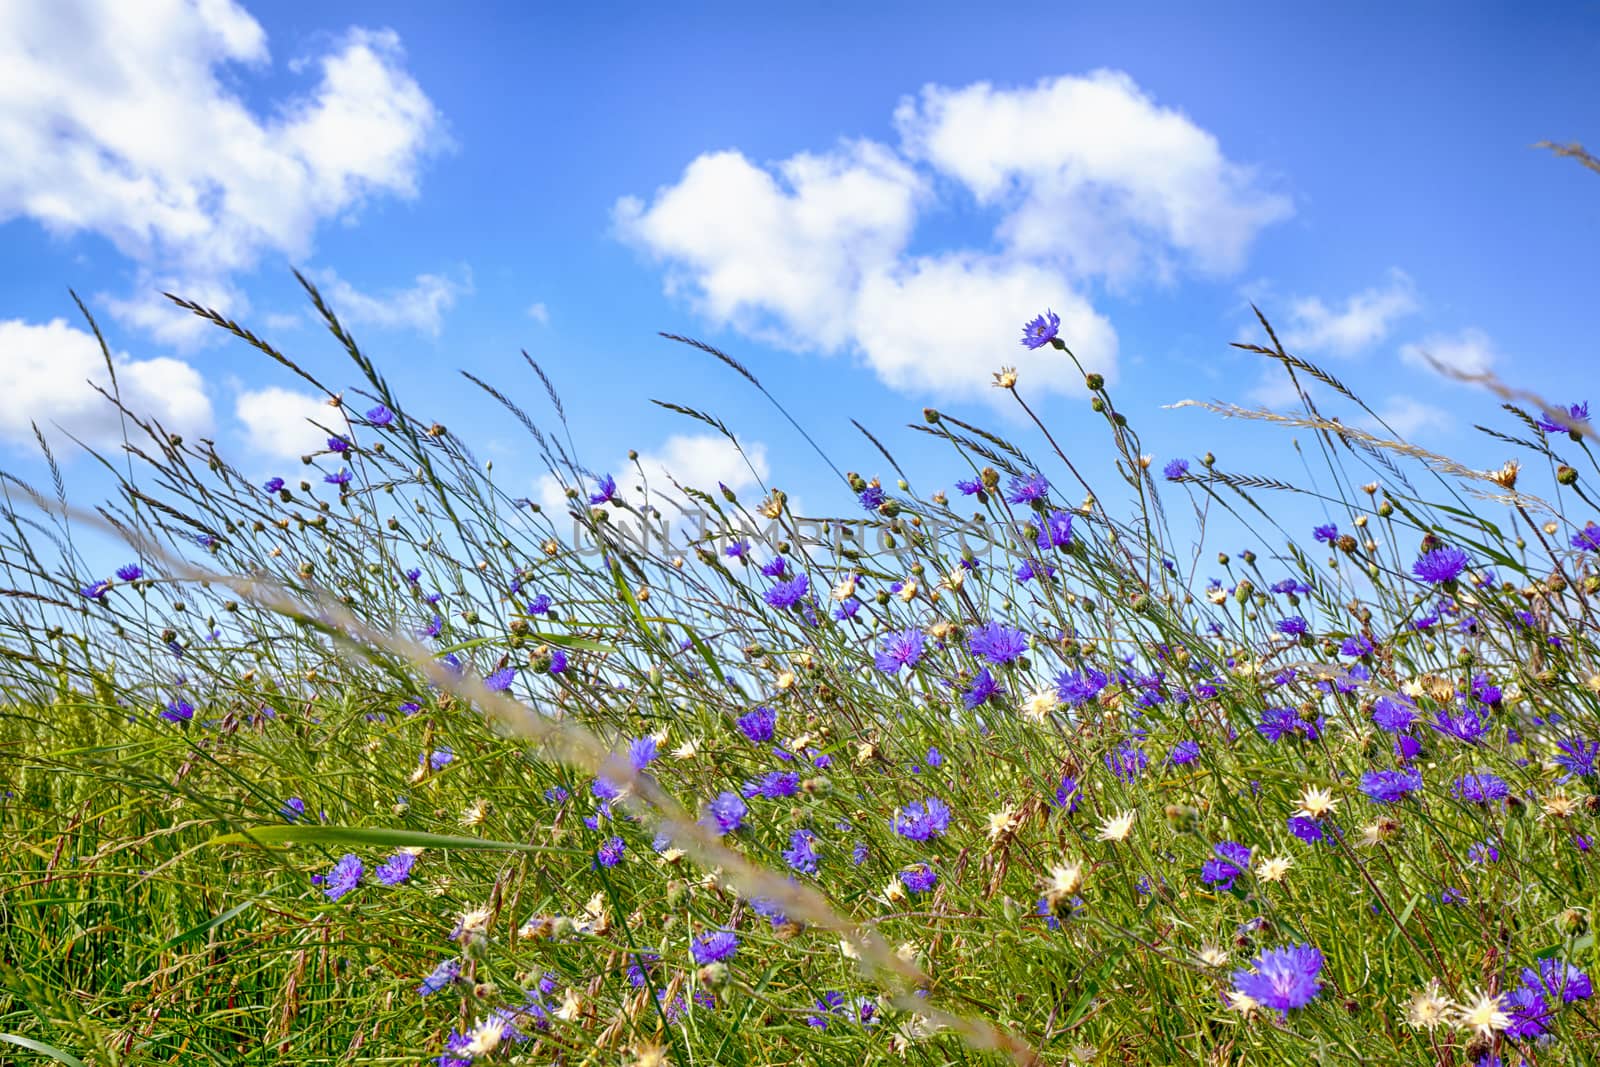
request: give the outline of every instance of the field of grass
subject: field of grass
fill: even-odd
[[[1574,1064],[1594,1062],[1600,1024],[1592,989],[1600,728],[1600,509],[1588,412],[1508,394],[1497,436],[1510,462],[1488,473],[1322,418],[1309,396],[1282,421],[1324,465],[1317,490],[1223,469],[1207,457],[1150,459],[1099,377],[1086,372],[1086,407],[1116,447],[1115,468],[1080,469],[1043,424],[1017,442],[929,409],[916,426],[950,448],[946,484],[914,487],[870,435],[848,480],[860,510],[825,522],[802,521],[777,487],[752,500],[715,487],[648,486],[650,506],[703,517],[705,535],[676,545],[641,538],[640,471],[589,472],[571,457],[561,399],[535,364],[536,419],[506,383],[473,382],[528,429],[530,446],[570,488],[568,516],[507,495],[461,437],[397,395],[307,283],[358,384],[326,385],[240,326],[190,305],[328,396],[327,448],[286,481],[256,484],[203,442],[180,440],[126,411],[126,449],[100,457],[121,491],[96,509],[6,475],[0,552],[0,1061],[98,1064],[1141,1064]],[[1264,328],[1260,357],[1364,410],[1347,386],[1282,349]],[[1208,515],[1253,530],[1257,551],[1197,557]],[[80,549],[94,529],[127,538],[127,565],[115,575],[90,572]],[[1292,495],[1326,510],[1328,525],[1284,531],[1273,509]],[[1044,318],[1028,337],[1077,362]],[[1028,383],[1001,371],[995,385],[1026,409]],[[693,343],[766,393],[731,356]],[[674,408],[719,430],[714,413]]]

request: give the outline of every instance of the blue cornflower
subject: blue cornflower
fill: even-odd
[[[1571,423],[1581,426],[1586,425],[1590,419],[1588,402],[1581,402],[1561,409],[1560,413]],[[1571,433],[1575,439],[1582,436],[1554,419],[1554,413],[1546,411],[1538,421],[1540,428],[1550,433]]]
[[[389,886],[402,884],[409,879],[417,858],[414,853],[403,851],[397,851],[382,865],[375,870],[374,875],[380,883]]]
[[[263,485],[264,490],[269,493],[275,494],[281,491],[284,487],[285,483],[283,478],[279,477],[271,477]]]
[[[736,720],[736,725],[749,741],[760,744],[771,740],[774,736],[776,715],[770,708],[759,706]]]
[[[324,894],[331,900],[337,900],[357,886],[364,872],[361,860],[354,854],[345,854],[322,880]]]
[[[776,608],[783,609],[791,608],[805,598],[809,591],[809,581],[807,575],[801,574],[791,581],[778,583],[766,592],[765,599],[768,604]]]
[[[622,861],[625,850],[625,842],[618,836],[612,836],[600,845],[596,852],[596,863],[602,868],[612,868],[616,866]]]
[[[1164,477],[1170,481],[1180,481],[1189,476],[1189,464],[1187,460],[1179,458],[1168,462],[1163,470]]]
[[[723,550],[725,555],[731,558],[736,558],[742,560],[746,560],[750,549],[750,545],[748,541],[740,540],[727,545]]]
[[[1132,743],[1123,742],[1114,750],[1103,754],[1103,761],[1108,770],[1121,780],[1129,783],[1133,782],[1148,765],[1149,758],[1143,749]]]
[[[439,963],[418,988],[418,993],[423,996],[439,992],[458,981],[461,973],[460,960],[450,959]]]
[[[453,750],[447,745],[442,745],[437,749],[433,750],[427,757],[430,767],[434,770],[440,770],[454,760]]]
[[[1077,780],[1073,775],[1064,775],[1054,793],[1054,802],[1057,807],[1066,809],[1067,813],[1071,814],[1076,812],[1081,794],[1079,788]]]
[[[1464,550],[1453,546],[1445,546],[1426,553],[1413,564],[1412,570],[1416,577],[1431,584],[1442,584],[1456,580],[1469,564],[1469,558]]]
[[[942,801],[934,796],[922,802],[912,802],[897,812],[891,823],[895,832],[910,840],[925,841],[944,834],[948,828],[952,810]]]
[[[1008,483],[1009,489],[1006,499],[1014,505],[1030,504],[1045,498],[1049,490],[1049,481],[1041,474],[1036,473],[1029,475],[1013,475]]]
[[[799,790],[799,777],[798,772],[774,771],[768,772],[760,778],[747,783],[744,790],[745,796],[760,796],[766,799],[780,799],[795,795]]]
[[[1355,657],[1364,657],[1372,654],[1375,650],[1374,642],[1364,634],[1357,634],[1344,639],[1340,647],[1340,655]]]
[[[966,479],[956,481],[956,487],[962,494],[967,496],[978,495],[983,492],[983,487],[981,482],[977,479]]]
[[[1487,805],[1492,802],[1504,799],[1509,795],[1509,786],[1503,779],[1491,773],[1476,771],[1458,778],[1452,785],[1452,794],[1467,802]]]
[[[1197,741],[1186,740],[1180,742],[1174,746],[1168,758],[1170,764],[1177,766],[1185,765],[1197,759],[1200,754],[1200,747]]]
[[[111,582],[107,580],[100,580],[80,589],[80,595],[87,599],[102,601],[111,587]]]
[[[907,890],[917,894],[929,892],[936,887],[938,880],[937,874],[926,862],[905,869],[901,873],[900,877]]]
[[[1286,578],[1272,585],[1270,589],[1274,594],[1285,595],[1309,595],[1312,591],[1310,585],[1306,583],[1293,578]]]
[[[748,809],[743,799],[735,793],[724,791],[706,805],[706,818],[710,820],[710,827],[720,836],[738,830]]]
[[[1331,545],[1337,541],[1339,535],[1337,526],[1331,523],[1316,526],[1313,530],[1313,536],[1315,540]]]
[[[859,611],[862,605],[860,600],[854,597],[850,597],[839,604],[841,605],[833,611],[833,618],[839,621],[845,621],[854,618]]]
[[[1056,338],[1060,324],[1060,316],[1048,309],[1044,314],[1036,317],[1025,325],[1021,344],[1031,350],[1035,350],[1047,344]]]
[[[732,931],[720,930],[700,935],[692,941],[690,949],[691,956],[696,964],[703,966],[729,959],[735,954],[739,946],[738,938]]]
[[[925,639],[921,630],[914,628],[886,635],[875,656],[876,668],[886,674],[895,674],[903,667],[915,667],[923,655]]]
[[[549,673],[553,675],[562,673],[567,669],[569,658],[566,652],[560,649],[553,649],[550,653]]]
[[[394,415],[385,405],[379,404],[373,408],[367,411],[365,417],[369,424],[378,427],[386,427],[393,421]]]
[[[629,748],[629,756],[631,765],[635,771],[642,771],[658,757],[658,743],[654,737],[648,735],[631,741]]]
[[[1600,742],[1574,738],[1559,740],[1555,745],[1561,754],[1552,757],[1554,762],[1568,772],[1561,780],[1563,782],[1573,777],[1595,777],[1597,757],[1600,757]]]
[[[806,1017],[807,1026],[825,1030],[828,1026],[830,1016],[836,1016],[847,1013],[845,1006],[845,998],[843,992],[832,991],[824,993],[822,997],[816,1000],[817,1013]]]
[[[613,500],[616,494],[616,484],[614,478],[608,474],[600,478],[597,485],[598,491],[591,494],[588,499],[591,505],[597,506],[605,504]]]
[[[1360,783],[1360,789],[1372,802],[1388,804],[1396,803],[1410,793],[1421,789],[1423,784],[1420,774],[1414,771],[1383,770],[1363,773]]]
[[[1316,820],[1305,816],[1290,816],[1287,821],[1287,827],[1292,834],[1301,840],[1311,843],[1323,840],[1325,835],[1320,823]]]
[[[1283,948],[1266,950],[1252,961],[1253,972],[1240,970],[1233,973],[1232,979],[1235,990],[1270,1008],[1283,1012],[1305,1006],[1319,993],[1321,985],[1317,978],[1323,962],[1322,954],[1307,943]]]
[[[1474,744],[1488,732],[1488,723],[1477,709],[1463,707],[1454,712],[1442,709],[1436,713],[1435,721],[1431,724],[1434,729],[1469,744]]]
[[[349,483],[352,477],[351,473],[347,468],[343,468],[338,472],[333,474],[329,474],[324,477],[324,482],[328,484],[337,485],[344,485]]]
[[[1571,537],[1570,542],[1573,548],[1593,552],[1600,552],[1600,526],[1591,521],[1585,525],[1584,529]]]
[[[1381,729],[1393,733],[1402,733],[1408,730],[1416,720],[1416,710],[1407,699],[1385,695],[1379,697],[1373,704],[1372,721]]]
[[[169,702],[161,714],[162,718],[172,722],[185,722],[191,720],[196,709],[188,702],[180,698],[172,702]]]
[[[1068,548],[1072,542],[1072,514],[1056,509],[1045,519],[1039,530],[1036,541],[1040,550],[1048,550],[1052,548]]]
[[[1258,732],[1269,741],[1276,742],[1290,734],[1297,734],[1314,740],[1319,737],[1324,718],[1320,716],[1313,720],[1302,719],[1296,709],[1284,707],[1266,708],[1257,727]]]
[[[330,451],[337,453],[345,453],[350,447],[350,442],[342,437],[338,436],[334,436],[327,439],[327,446]]]
[[[1543,958],[1538,961],[1538,972],[1528,969],[1523,969],[1522,976],[1526,985],[1541,985],[1549,994],[1560,997],[1563,1004],[1592,997],[1594,992],[1591,978],[1582,970],[1564,961],[1553,958]]]
[[[968,649],[971,654],[996,665],[1009,663],[1019,658],[1027,652],[1028,646],[1026,634],[999,621],[992,621],[975,629],[968,638]]]
[[[864,843],[858,842],[852,846],[851,856],[853,865],[859,866],[866,862],[870,855],[869,847]]]
[[[1203,883],[1216,886],[1223,891],[1231,890],[1236,880],[1248,871],[1252,850],[1242,844],[1224,840],[1213,847],[1215,858],[1206,861],[1202,866],[1201,877]]]
[[[819,859],[815,844],[815,836],[811,831],[804,829],[796,829],[791,836],[789,847],[781,854],[789,866],[803,873],[816,873]]]
[[[1057,568],[1049,564],[1044,564],[1041,569],[1036,567],[1032,560],[1026,560],[1014,571],[1017,581],[1024,584],[1041,575],[1048,581],[1056,576]]]
[[[300,797],[290,797],[279,807],[279,814],[288,822],[296,822],[304,816],[305,810],[305,803]]]
[[[1296,637],[1306,634],[1309,630],[1309,625],[1306,619],[1297,615],[1292,615],[1279,620],[1276,625],[1276,629],[1281,633],[1287,636]]]
[[[1100,670],[1090,667],[1082,670],[1064,672],[1057,678],[1057,695],[1064,704],[1075,708],[1095,698],[1109,683],[1109,676]]]
[[[870,512],[875,512],[888,500],[888,496],[880,486],[869,486],[858,495],[858,501],[863,508]]]
[[[930,747],[925,758],[926,763],[932,768],[937,768],[943,765],[944,759],[939,750],[935,747]]]
[[[997,682],[988,667],[980,669],[967,690],[962,693],[963,704],[968,710],[972,710],[1005,693],[1004,687]]]
[[[515,678],[516,672],[515,667],[507,667],[493,673],[483,680],[485,688],[492,692],[499,692],[507,689]]]
[[[771,560],[760,567],[760,573],[764,576],[770,578],[783,578],[787,568],[787,561],[781,556],[776,556]]]
[[[137,580],[143,576],[143,572],[141,567],[135,564],[129,564],[121,567],[116,571],[116,577],[120,580],[126,582],[131,582]]]

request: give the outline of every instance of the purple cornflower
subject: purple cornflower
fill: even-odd
[[[895,674],[903,667],[915,667],[923,655],[925,639],[921,629],[912,628],[889,634],[883,640],[875,656],[876,668],[886,674]]]
[[[1181,481],[1189,475],[1189,465],[1188,461],[1180,458],[1171,460],[1163,469],[1163,476],[1170,481]]]
[[[1561,754],[1553,757],[1553,761],[1569,773],[1562,778],[1563,782],[1573,777],[1595,777],[1597,757],[1600,757],[1600,742],[1586,740],[1579,738],[1571,738],[1558,741],[1556,746]]]
[[[1301,840],[1311,843],[1323,840],[1325,836],[1323,829],[1317,820],[1303,816],[1290,816],[1287,821],[1287,827],[1292,834]]]
[[[423,996],[439,992],[453,984],[460,979],[461,965],[459,960],[449,959],[437,965],[418,988],[418,993]]]
[[[1274,707],[1265,710],[1257,727],[1258,732],[1269,741],[1276,742],[1287,735],[1296,734],[1314,740],[1319,737],[1322,723],[1322,717],[1309,721],[1302,718],[1296,709],[1283,707]]]
[[[80,595],[86,599],[102,601],[111,587],[111,582],[107,580],[100,580],[80,589]]]
[[[374,875],[381,884],[391,886],[402,884],[409,879],[417,858],[415,854],[404,851],[397,851],[382,865],[375,870]]]
[[[1524,969],[1522,975],[1525,985],[1541,985],[1549,994],[1560,997],[1564,1004],[1592,997],[1594,991],[1591,979],[1585,972],[1567,962],[1552,958],[1539,959],[1537,973],[1530,969]]]
[[[172,722],[185,722],[192,719],[194,712],[193,706],[181,698],[167,704],[161,714],[162,718]]]
[[[691,942],[690,953],[695,963],[703,966],[729,959],[735,954],[739,946],[738,938],[732,931],[720,930],[700,935]]]
[[[763,576],[771,578],[784,578],[788,562],[781,556],[776,556],[771,560],[760,567],[760,572]]]
[[[1339,535],[1337,526],[1332,523],[1317,526],[1313,530],[1313,536],[1315,540],[1331,545],[1337,541]]]
[[[1103,672],[1091,667],[1083,670],[1065,672],[1057,677],[1057,695],[1064,704],[1075,708],[1095,698],[1109,684],[1109,677]]]
[[[1058,334],[1060,323],[1059,315],[1048,309],[1044,314],[1036,317],[1025,325],[1021,344],[1031,350],[1035,350],[1051,342]]]
[[[710,821],[712,829],[720,836],[738,830],[748,809],[743,799],[735,793],[724,791],[706,805],[706,816]]]
[[[1344,639],[1340,647],[1340,655],[1355,657],[1364,657],[1372,654],[1375,650],[1374,642],[1364,634],[1357,634]]]
[[[388,426],[393,420],[393,414],[384,404],[379,404],[366,412],[366,419],[371,426],[382,427]]]
[[[602,868],[612,868],[616,866],[622,861],[625,850],[625,842],[618,836],[612,836],[600,845],[596,852],[596,863]]]
[[[591,505],[596,506],[603,505],[615,499],[617,489],[614,478],[608,474],[598,480],[597,487],[598,491],[591,494],[588,499]]]
[[[1133,782],[1148,765],[1149,758],[1143,749],[1134,744],[1124,742],[1114,750],[1104,754],[1103,761],[1108,770],[1121,780],[1128,783]]]
[[[1321,952],[1306,943],[1295,946],[1266,950],[1252,961],[1253,972],[1241,970],[1232,973],[1234,989],[1267,1007],[1283,1012],[1305,1006],[1319,993],[1322,984],[1317,980],[1323,961]]]
[[[1409,729],[1416,719],[1416,709],[1405,699],[1383,695],[1374,702],[1372,717],[1374,724],[1386,731],[1393,733],[1402,733]]]
[[[830,1016],[837,1016],[848,1013],[845,1007],[845,998],[843,992],[832,991],[824,993],[822,997],[815,1001],[817,1013],[806,1017],[807,1026],[825,1030],[828,1026]]]
[[[120,567],[116,572],[117,579],[126,582],[136,581],[144,575],[141,567],[135,564],[130,564]]]
[[[549,673],[553,675],[562,673],[567,669],[569,658],[566,652],[560,649],[553,649],[550,653]]]
[[[1309,624],[1302,616],[1292,615],[1279,620],[1276,625],[1276,629],[1281,633],[1287,636],[1296,637],[1306,634],[1309,630]]]
[[[327,439],[327,446],[330,451],[341,454],[347,451],[350,447],[350,442],[342,437],[334,436]]]
[[[981,482],[976,479],[957,480],[956,487],[963,495],[971,496],[979,494],[983,492],[983,487]]]
[[[279,809],[279,814],[287,821],[292,823],[297,821],[305,815],[305,803],[300,797],[290,797]]]
[[[726,556],[743,560],[747,559],[750,546],[749,542],[741,540],[732,543],[725,547],[723,551]]]
[[[655,738],[647,735],[632,741],[629,746],[629,757],[632,768],[636,771],[642,771],[658,758],[658,744]]]
[[[1412,570],[1414,575],[1423,581],[1432,584],[1440,584],[1455,581],[1467,567],[1469,558],[1464,550],[1453,546],[1445,546],[1426,553],[1413,564]]]
[[[1580,426],[1586,425],[1589,419],[1589,407],[1586,401],[1559,410],[1560,414],[1566,418],[1567,422]],[[1555,421],[1554,413],[1546,411],[1538,421],[1539,427],[1549,433],[1570,433],[1576,438],[1582,436],[1559,422]]]
[[[352,477],[351,473],[347,468],[342,468],[339,472],[333,474],[329,474],[324,477],[324,482],[328,484],[342,486],[349,483]]]
[[[746,784],[745,789],[745,796],[758,796],[768,799],[781,799],[795,795],[799,790],[799,773],[774,770],[767,773],[760,778]]]
[[[809,581],[806,575],[802,574],[790,581],[777,583],[765,593],[765,599],[768,604],[776,608],[783,609],[791,608],[800,602],[809,593]]]
[[[440,770],[454,760],[453,750],[447,745],[442,745],[437,749],[433,750],[427,757],[431,770]]]
[[[284,487],[285,483],[283,478],[279,477],[271,477],[263,485],[264,490],[269,493],[275,494],[281,491]]]
[[[1054,801],[1056,806],[1066,809],[1069,815],[1077,811],[1080,795],[1080,791],[1076,778],[1070,775],[1065,775],[1054,792]]]
[[[1049,491],[1049,481],[1041,474],[1036,473],[1029,475],[1013,475],[1008,483],[1009,491],[1006,498],[1009,503],[1016,505],[1030,504],[1044,499]]]
[[[1041,550],[1070,547],[1072,540],[1072,515],[1066,511],[1055,510],[1046,517],[1035,540]]]
[[[1194,740],[1185,740],[1175,745],[1169,755],[1169,763],[1175,766],[1185,765],[1197,759],[1200,754],[1200,745]]]
[[[771,709],[764,706],[759,706],[736,720],[737,727],[751,743],[761,744],[769,741],[774,737],[776,714]]]
[[[364,872],[361,860],[354,854],[345,854],[322,880],[324,894],[331,900],[336,901],[358,885]]]
[[[948,827],[952,810],[942,801],[934,796],[920,802],[911,802],[897,812],[892,821],[894,831],[909,840],[924,841],[944,834]]]
[[[888,496],[880,486],[869,486],[858,495],[859,504],[867,511],[874,512],[887,502]]]
[[[516,672],[515,667],[507,667],[493,673],[484,679],[484,687],[492,692],[499,692],[507,689],[515,678]]]
[[[1422,780],[1420,774],[1414,771],[1384,770],[1364,773],[1361,779],[1360,790],[1374,803],[1395,804],[1408,794],[1422,788]]]
[[[1600,526],[1591,521],[1587,523],[1583,530],[1571,537],[1570,542],[1571,546],[1576,549],[1600,553]]]
[[[926,862],[905,869],[901,873],[901,880],[909,892],[918,894],[928,892],[936,887],[938,880],[937,874]]]
[[[1215,885],[1223,892],[1231,890],[1236,880],[1247,872],[1252,853],[1250,848],[1236,842],[1224,841],[1213,846],[1214,858],[1206,861],[1202,866],[1201,881],[1208,885]]]
[[[1454,712],[1442,709],[1436,713],[1435,721],[1431,724],[1435,730],[1469,744],[1474,744],[1488,732],[1488,725],[1485,719],[1475,708],[1461,708]]]
[[[789,847],[781,854],[789,866],[803,873],[813,874],[817,871],[819,858],[815,845],[815,836],[811,831],[804,829],[796,829],[791,836]]]
[[[974,678],[969,688],[962,693],[963,704],[970,711],[990,701],[994,697],[1004,695],[1006,689],[996,681],[988,667],[982,667]]]
[[[1473,803],[1486,805],[1492,802],[1504,799],[1509,795],[1509,786],[1503,779],[1491,773],[1480,771],[1475,771],[1457,779],[1452,786],[1452,794],[1463,800]]]

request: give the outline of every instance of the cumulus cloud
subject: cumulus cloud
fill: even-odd
[[[410,329],[436,336],[441,332],[444,315],[462,295],[472,293],[472,274],[464,267],[457,278],[431,274],[418,275],[410,288],[392,290],[382,296],[373,296],[359,291],[331,270],[315,272],[319,287],[332,310],[343,322],[353,326],[364,324],[393,329]]]
[[[1365,349],[1387,337],[1395,321],[1416,311],[1418,304],[1412,280],[1402,271],[1391,268],[1387,284],[1381,287],[1371,287],[1347,298],[1338,310],[1330,308],[1320,299],[1315,297],[1297,299],[1290,304],[1288,325],[1283,334],[1284,344],[1289,350],[1302,353],[1325,352],[1346,355]]]
[[[0,322],[0,439],[15,443],[32,442],[34,421],[50,437],[57,427],[95,447],[113,444],[121,439],[121,416],[112,403],[93,389],[91,381],[112,392],[111,378],[100,345],[93,335],[58,318],[41,325],[14,319]],[[122,403],[145,419],[153,418],[169,430],[185,434],[208,433],[212,425],[212,409],[199,374],[183,361],[166,357],[139,359],[114,351],[112,359]]]
[[[326,398],[274,386],[263,389],[241,391],[236,398],[235,413],[249,446],[262,457],[285,460],[294,459],[325,448],[328,434],[316,424],[342,434],[348,427],[342,414],[327,404]]]
[[[242,71],[266,72],[272,62],[263,27],[233,0],[150,0],[136,4],[100,2],[0,4],[0,184],[0,221],[30,217],[56,235],[91,233],[104,237],[141,268],[139,290],[168,281],[155,268],[195,286],[225,287],[228,275],[253,267],[264,252],[302,259],[310,252],[314,229],[324,219],[349,216],[374,195],[415,197],[420,161],[445,141],[436,107],[404,69],[400,42],[394,31],[351,28],[326,53],[291,64],[291,71],[316,76],[310,90],[273,104],[264,116],[251,111],[232,84]],[[117,309],[126,320],[174,341],[198,338],[184,311],[140,297],[124,300]]]
[[[1449,412],[1439,407],[1408,397],[1390,397],[1378,413],[1383,422],[1401,438],[1412,438],[1428,430],[1447,431],[1453,428],[1454,420]],[[1371,428],[1381,431],[1381,427],[1374,424]]]
[[[1498,356],[1490,337],[1480,328],[1469,327],[1452,334],[1432,334],[1417,342],[1404,345],[1400,350],[1401,358],[1407,363],[1418,368],[1432,370],[1431,360],[1446,367],[1469,374],[1476,374],[1490,370],[1498,362]]]
[[[1255,169],[1226,159],[1216,138],[1180,112],[1157,105],[1126,73],[1101,69],[1087,75],[1045,79],[1032,88],[1006,90],[982,82],[958,89],[930,85],[898,106],[894,118],[907,153],[963,183],[980,203],[1005,209],[997,233],[1017,253],[1058,260],[1080,275],[1104,275],[1120,281],[1151,274],[1170,278],[1178,259],[1207,274],[1226,274],[1241,268],[1250,244],[1260,229],[1293,213],[1290,199],[1265,188]]]
[[[1099,72],[1016,90],[928,87],[896,109],[900,150],[866,140],[850,140],[825,153],[802,153],[766,168],[733,149],[702,154],[649,200],[624,196],[613,209],[617,236],[662,265],[666,292],[682,298],[712,323],[790,350],[854,353],[893,388],[952,396],[992,396],[991,376],[1001,363],[1017,363],[1036,386],[1065,393],[1082,390],[1081,380],[1056,353],[1030,356],[1016,344],[1023,323],[1048,306],[1063,316],[1062,336],[1094,371],[1115,373],[1116,333],[1085,295],[1091,280],[1161,280],[1186,267],[1212,274],[1237,269],[1257,231],[1291,212],[1287,198],[1264,190],[1253,170],[1225,159],[1214,137],[1177,112],[1158,107],[1125,74]],[[915,224],[946,195],[963,189],[998,216],[999,248],[912,250]]]

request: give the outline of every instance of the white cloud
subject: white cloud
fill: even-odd
[[[549,321],[549,314],[547,306],[542,302],[536,302],[529,307],[527,312],[530,317],[542,325],[548,325]]]
[[[223,335],[217,325],[172,302],[163,294],[168,293],[196,303],[238,321],[249,313],[251,305],[245,293],[224,279],[205,281],[157,278],[141,270],[133,295],[124,299],[102,292],[96,296],[120,322],[127,326],[141,330],[158,341],[184,349],[191,349]]]
[[[198,285],[223,286],[228,275],[253,267],[264,252],[301,259],[310,253],[314,229],[324,218],[348,216],[373,195],[414,196],[421,158],[443,142],[441,117],[405,69],[399,39],[392,31],[351,28],[325,53],[290,68],[315,73],[318,81],[307,93],[273,103],[266,115],[253,113],[232,84],[243,72],[268,70],[270,58],[264,29],[233,0],[100,0],[93,2],[0,4],[0,186],[0,222],[24,216],[61,235],[85,232],[103,236],[140,267],[140,292],[119,309],[130,322],[147,327],[154,322],[144,290],[159,269]]]
[[[33,421],[50,437],[56,425],[93,446],[112,445],[121,439],[121,416],[114,406],[91,387],[90,380],[112,392],[104,355],[94,336],[57,318],[40,325],[13,319],[0,322],[0,439],[20,444],[31,442]],[[182,361],[165,357],[138,360],[114,351],[113,360],[122,403],[145,419],[154,418],[169,430],[185,434],[208,433],[212,426],[212,410],[199,373]]]
[[[1418,304],[1412,280],[1401,270],[1391,269],[1386,286],[1369,288],[1347,298],[1340,310],[1331,310],[1321,299],[1314,297],[1297,299],[1290,304],[1290,318],[1282,336],[1287,349],[1299,353],[1326,351],[1341,355],[1354,353],[1385,339],[1396,320],[1417,310]]]
[[[1482,329],[1470,327],[1452,334],[1433,334],[1416,343],[1406,344],[1400,348],[1401,358],[1408,364],[1423,369],[1432,370],[1430,359],[1447,367],[1469,374],[1481,373],[1491,369],[1499,359],[1491,339]]]
[[[331,270],[315,272],[319,287],[332,310],[342,322],[352,325],[364,324],[393,329],[404,328],[439,336],[444,315],[456,302],[460,295],[472,293],[473,282],[470,270],[463,268],[458,279],[431,274],[418,275],[410,288],[390,291],[386,296],[378,297],[360,292]]]
[[[862,286],[854,328],[861,349],[886,385],[903,390],[925,389],[942,398],[975,393],[1002,400],[1005,395],[992,387],[993,373],[1003,364],[1017,367],[1025,388],[1067,392],[1082,388],[1082,378],[1065,355],[1048,346],[1029,351],[1020,344],[1021,325],[1048,306],[1061,318],[1060,335],[1087,368],[1115,378],[1117,338],[1108,321],[1072,290],[1058,271],[1043,266],[963,253],[911,260],[901,271],[873,273]]]
[[[650,200],[624,196],[613,209],[617,236],[663,265],[666,292],[682,298],[714,324],[787,349],[855,353],[893,388],[952,396],[992,396],[991,375],[1002,364],[1017,364],[1038,388],[1081,392],[1082,381],[1058,352],[1027,353],[1018,345],[1022,324],[1050,306],[1063,316],[1062,338],[1097,371],[1115,374],[1116,333],[1083,295],[1086,278],[1166,278],[1184,263],[1211,274],[1236,269],[1256,231],[1291,212],[1287,198],[1261,191],[1252,170],[1224,159],[1214,137],[1174,111],[1158,108],[1126,75],[1101,72],[1010,92],[979,84],[958,91],[931,86],[895,111],[905,154],[868,140],[846,141],[824,154],[802,153],[767,168],[732,150],[704,153]],[[1000,215],[1001,251],[950,248],[909,251],[918,216],[937,205],[938,175],[953,177]]]
[[[1383,422],[1401,439],[1410,439],[1427,430],[1448,431],[1454,427],[1454,419],[1445,409],[1409,397],[1395,396],[1390,398],[1378,413]],[[1369,428],[1382,432],[1382,427],[1373,423]]]
[[[235,415],[241,424],[250,447],[262,456],[277,459],[294,459],[325,448],[328,434],[314,425],[312,421],[339,433],[346,432],[348,426],[341,412],[329,406],[325,398],[273,386],[264,389],[241,391],[236,398]]]
[[[1215,137],[1178,111],[1159,106],[1125,73],[1100,69],[1088,75],[1049,78],[1028,89],[1003,90],[981,82],[957,90],[929,84],[916,99],[904,98],[894,117],[908,154],[961,181],[981,203],[1007,209],[997,232],[1014,252],[1060,262],[1076,275],[1103,275],[1119,281],[1147,275],[1171,276],[1175,252],[1204,273],[1226,274],[1241,268],[1250,243],[1260,229],[1293,213],[1289,198],[1262,188],[1254,169],[1226,159]]]

